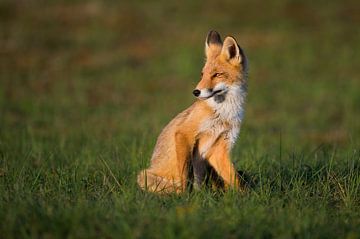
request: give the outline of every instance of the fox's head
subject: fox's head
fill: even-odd
[[[225,38],[223,43],[220,36],[216,31],[210,31],[205,42],[205,48],[206,62],[201,73],[201,79],[193,93],[197,97],[202,100],[209,99],[213,97],[216,99],[225,99],[227,93],[237,87],[245,86],[246,81],[247,65],[246,57],[243,51],[239,46],[234,38],[229,36]]]

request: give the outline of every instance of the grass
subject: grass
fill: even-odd
[[[358,65],[360,58],[359,2],[355,1],[338,2],[306,1],[237,2],[226,1],[220,5],[217,1],[172,3],[167,1],[133,3],[129,2],[93,1],[22,2],[4,0],[0,5],[0,238],[315,238],[360,238],[360,232],[360,86]],[[180,195],[158,196],[140,191],[136,185],[136,173],[147,166],[158,134],[169,120],[194,101],[191,92],[198,80],[203,61],[203,46],[206,33],[211,29],[236,36],[250,60],[249,94],[245,118],[238,141],[232,155],[236,167],[252,175],[257,181],[257,185],[244,195],[231,191],[223,193],[204,190]]]

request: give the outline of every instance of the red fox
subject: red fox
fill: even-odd
[[[243,51],[239,46],[234,38],[229,36],[222,42],[220,35],[215,31],[209,31],[205,43],[206,62],[201,73],[201,79],[192,94],[198,98],[192,105],[174,118],[163,130],[159,136],[151,160],[150,167],[140,172],[137,177],[138,185],[144,190],[160,193],[182,193],[188,185],[189,165],[192,165],[193,186],[198,189],[204,181],[207,164],[213,169],[222,180],[225,187],[243,189],[243,185],[230,159],[230,151],[239,135],[240,125],[244,116],[244,107],[247,90],[247,59]]]

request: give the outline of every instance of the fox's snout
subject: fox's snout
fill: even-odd
[[[203,99],[210,98],[212,95],[213,97],[213,89],[209,89],[207,88],[205,89],[201,89],[203,90],[196,89],[193,91],[193,95],[196,97]]]
[[[216,95],[224,94],[227,92],[228,88],[224,83],[219,83],[213,88],[207,88],[201,89],[195,88],[197,89],[193,90],[193,95],[201,99],[207,99],[212,97]]]

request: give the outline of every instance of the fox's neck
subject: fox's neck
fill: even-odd
[[[247,87],[246,82],[242,82],[244,83],[239,83],[229,87],[229,89],[225,95],[221,96],[213,97],[207,100],[207,102],[214,111],[215,117],[221,120],[226,121],[231,124],[239,124],[242,120],[244,116],[244,110],[245,100],[247,92]]]

